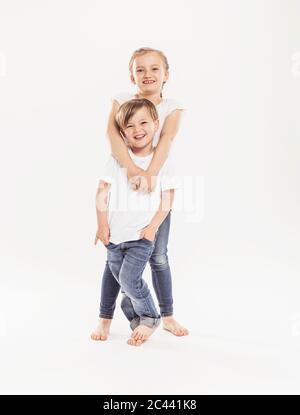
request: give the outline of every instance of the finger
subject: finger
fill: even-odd
[[[138,184],[140,181],[140,177],[138,176],[134,176],[130,178],[129,181],[134,184]]]
[[[136,190],[138,186],[137,183],[133,182],[130,182],[130,187],[132,190]]]
[[[96,245],[98,241],[98,239],[97,235],[96,235],[94,243],[94,245]]]
[[[144,186],[146,185],[142,182],[141,181],[140,185],[139,185],[137,190],[144,193],[147,191],[147,186]]]
[[[132,190],[137,191],[138,190],[138,186],[135,184],[134,184],[131,186]]]
[[[137,190],[140,185],[141,181],[141,180],[139,176],[134,176],[131,181],[132,185],[134,190]]]

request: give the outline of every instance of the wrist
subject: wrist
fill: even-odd
[[[98,221],[98,228],[100,228],[104,226],[108,226],[108,220],[106,216],[102,217],[100,217]]]
[[[148,226],[148,228],[149,230],[154,232],[155,234],[157,231],[159,226],[157,226],[157,224],[153,222],[154,223],[150,223]]]
[[[154,168],[149,166],[147,170],[146,169],[147,174],[151,177],[153,176],[157,176],[158,174],[158,173],[157,169]]]
[[[128,174],[129,178],[134,177],[132,176],[137,176],[141,173],[140,172],[141,169],[134,164],[130,166],[129,166],[128,170]]]

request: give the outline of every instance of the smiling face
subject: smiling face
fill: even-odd
[[[142,149],[148,146],[151,148],[153,138],[158,128],[158,120],[153,120],[148,110],[145,106],[136,111],[134,115],[130,118],[126,125],[124,126],[123,133],[129,145],[133,148]]]
[[[163,83],[167,81],[169,75],[167,71],[163,60],[159,53],[155,52],[148,52],[144,54],[136,57],[133,62],[131,74],[131,79],[134,84],[136,84],[140,91],[146,94],[153,93],[159,93],[162,89]]]

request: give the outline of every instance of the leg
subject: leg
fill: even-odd
[[[124,250],[124,243],[118,245],[110,244],[108,252],[108,259],[109,271],[115,282],[118,286],[120,291],[121,286],[120,279],[120,270],[121,270],[125,255]],[[121,307],[125,315],[130,322],[130,325],[133,331],[139,324],[140,318],[136,313],[133,307],[129,297],[124,293],[124,288],[122,288],[122,294],[123,294],[121,303]]]
[[[99,317],[107,319],[112,319],[116,305],[116,301],[120,290],[120,285],[112,273],[109,267],[108,261],[106,261],[105,269],[103,274],[101,288],[100,310]]]
[[[101,291],[100,310],[99,317],[100,319],[98,325],[91,335],[92,340],[107,340],[111,323],[113,316],[116,304],[116,300],[118,296],[120,289],[120,285],[112,273],[110,269],[107,260],[106,263],[102,279],[101,287]]]
[[[138,315],[136,313],[134,309],[131,301],[129,297],[123,291],[123,295],[121,303],[121,307],[125,316],[129,320],[131,329],[134,330],[140,323],[140,319]]]
[[[132,345],[139,345],[149,338],[158,326],[160,321],[160,317],[156,309],[149,289],[142,277],[144,269],[153,249],[153,245],[149,242],[142,240],[126,242],[126,248],[125,255],[119,275],[120,283],[125,293],[122,303],[124,312],[127,314],[127,318],[133,320],[130,322],[136,324],[136,319],[131,319],[136,314],[139,318],[139,324],[134,330],[131,339],[127,342]],[[131,328],[134,328],[131,323]]]
[[[170,268],[168,260],[167,249],[170,229],[171,217],[171,210],[168,215],[160,226],[157,233],[153,252],[149,261],[150,263],[152,274],[152,282],[158,300],[164,327],[167,330],[178,336],[188,335],[188,330],[180,325],[173,317],[173,307],[172,284],[172,280]]]

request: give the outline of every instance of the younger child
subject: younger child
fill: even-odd
[[[157,177],[155,191],[147,193],[134,191],[127,179],[126,169],[123,169],[113,156],[110,156],[105,173],[101,178],[97,195],[97,214],[98,230],[96,235],[95,244],[99,238],[107,248],[107,262],[111,272],[123,292],[121,307],[130,324],[133,333],[128,341],[130,345],[139,346],[150,337],[160,323],[160,316],[156,309],[149,289],[142,276],[145,267],[154,249],[156,236],[159,227],[170,212],[174,196],[174,190],[176,186],[169,159],[165,162]],[[129,154],[136,165],[145,170],[149,165],[153,156],[153,138],[159,127],[158,115],[154,104],[146,99],[133,99],[121,105],[116,115],[116,122],[122,136],[129,147]],[[93,339],[98,333],[92,333]]]

